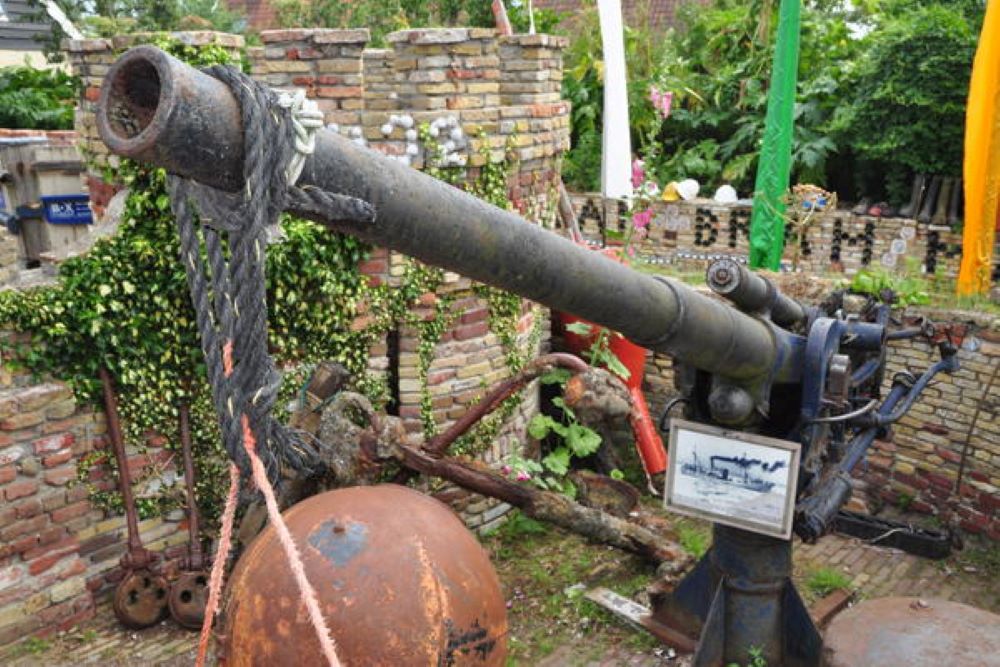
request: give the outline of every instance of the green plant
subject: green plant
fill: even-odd
[[[859,159],[878,165],[885,175],[890,196],[901,202],[909,192],[909,176],[914,172],[955,175],[961,174],[964,118],[969,79],[982,9],[969,9],[976,3],[920,2],[885,2],[872,19],[873,30],[861,41],[863,49],[850,73],[850,80],[833,126],[843,142],[849,143]]]
[[[79,78],[57,69],[37,69],[27,65],[0,68],[0,127],[15,129],[33,129],[56,130],[72,129],[74,109],[80,85]]]
[[[116,35],[139,31],[210,30],[228,32],[243,32],[247,20],[240,14],[230,9],[227,3],[216,0],[59,0],[58,5],[72,22],[88,37],[112,37]],[[62,40],[69,38],[58,23],[49,19],[41,0],[28,0],[28,4],[34,9],[31,19],[50,26],[50,33],[42,38],[44,52],[50,62],[61,62],[65,57],[61,47]]]
[[[913,495],[905,492],[901,492],[898,496],[897,502],[897,506],[900,511],[905,512],[907,511],[914,500],[915,499]]]
[[[385,37],[389,32],[413,27],[460,26],[493,27],[494,21],[489,3],[470,0],[436,0],[429,2],[422,0],[359,0],[347,3],[336,0],[277,0],[276,7],[279,24],[283,27],[298,27],[303,26],[333,28],[367,27],[371,32],[371,45],[376,46],[383,45]]]
[[[851,584],[851,579],[841,572],[835,569],[827,567],[822,567],[810,573],[805,582],[806,588],[817,597],[824,597],[836,590],[849,588]]]
[[[761,647],[751,646],[748,650],[748,660],[745,667],[767,667],[768,663],[763,654],[763,650]],[[728,663],[726,667],[741,667],[739,663]]]
[[[22,655],[31,655],[38,656],[48,651],[52,645],[51,641],[46,639],[35,637],[29,637],[19,644],[15,653]]]
[[[703,525],[698,525],[690,523],[686,521],[679,521],[676,525],[676,529],[679,543],[686,552],[699,559],[707,552],[711,539],[710,531]]]
[[[930,303],[928,282],[923,278],[907,275],[895,275],[883,269],[875,268],[859,270],[850,283],[850,288],[853,292],[870,295],[883,300],[890,296],[893,303],[903,306]]]
[[[629,380],[630,372],[610,348],[611,337],[624,338],[620,333],[610,331],[603,327],[594,327],[589,324],[581,322],[572,322],[566,326],[566,331],[582,336],[595,336],[588,349],[584,351],[584,355],[591,366],[606,368],[623,380]]]

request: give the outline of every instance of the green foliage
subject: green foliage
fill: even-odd
[[[840,571],[832,568],[822,567],[810,573],[806,580],[805,585],[807,589],[817,597],[823,597],[831,593],[836,590],[849,588],[851,583],[851,579]]]
[[[90,37],[107,37],[139,31],[212,30],[235,33],[243,31],[246,21],[240,14],[229,9],[229,5],[221,0],[55,0],[57,4],[84,35]],[[51,32],[44,40],[44,51],[50,62],[60,62],[65,58],[60,45],[67,36],[57,23],[48,19],[44,7],[39,0],[27,0],[35,10],[33,19],[51,25]]]
[[[584,351],[584,355],[592,366],[605,368],[612,372],[623,380],[628,380],[631,373],[610,348],[610,343],[612,336],[621,339],[623,335],[598,326],[596,333],[591,325],[581,322],[574,322],[566,325],[566,330],[577,335],[586,336],[595,335],[594,339],[588,349]]]
[[[897,275],[878,268],[863,269],[856,273],[850,284],[851,291],[858,293],[870,295],[884,300],[891,295],[892,302],[901,306],[912,305],[922,305],[931,302],[926,279],[909,275]]]
[[[59,130],[72,129],[74,108],[80,85],[79,78],[57,69],[46,70],[34,68],[27,65],[0,68],[0,127],[15,129],[30,129]]]
[[[600,177],[604,66],[599,21],[595,5],[591,2],[574,21],[572,33],[573,38],[564,56],[565,72],[563,83],[563,96],[571,102],[571,148],[563,161],[563,177],[569,187],[586,191],[599,189]],[[652,151],[661,122],[647,100],[649,86],[654,77],[657,65],[666,47],[665,41],[653,33],[649,22],[638,19],[634,26],[625,27],[624,40],[628,79],[628,92],[633,141],[632,145]]]
[[[844,103],[837,113],[835,128],[850,144],[859,158],[882,165],[902,176],[893,179],[907,189],[906,177],[914,172],[956,175],[961,174],[961,165],[965,110],[971,67],[977,39],[976,12],[967,13],[956,3],[887,2],[883,12],[874,17],[874,28],[862,41],[862,51],[853,70]],[[905,192],[894,192],[900,200]]]
[[[746,663],[746,667],[768,667],[768,663],[763,654],[763,649],[752,645],[748,650],[748,660]],[[737,663],[729,663],[726,667],[742,667]]]
[[[366,26],[371,32],[371,42],[373,46],[384,45],[385,36],[396,30],[420,27],[462,26],[492,27],[494,23],[490,2],[475,0],[434,0],[430,2],[423,0],[357,0],[353,2],[343,2],[339,0],[277,0],[275,5],[281,27],[353,28]]]
[[[674,93],[673,109],[656,138],[662,145],[662,158],[646,164],[662,181],[693,177],[710,188],[729,181],[741,192],[752,191],[759,147],[763,134],[778,4],[773,0],[716,0],[710,6],[688,5],[680,10],[680,28],[675,38],[663,40],[669,47],[659,64],[656,80],[660,87]],[[792,173],[794,181],[822,181],[828,160],[838,148],[828,133],[829,122],[846,85],[846,72],[857,51],[857,43],[850,38],[847,20],[851,16],[840,4],[809,2],[803,4]]]
[[[679,543],[683,549],[694,557],[699,559],[707,552],[711,539],[711,535],[706,526],[689,523],[686,521],[678,521],[676,527]]]

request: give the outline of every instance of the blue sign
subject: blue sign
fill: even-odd
[[[89,196],[84,194],[76,195],[60,195],[42,196],[44,219],[51,224],[93,224],[93,218],[89,203]]]

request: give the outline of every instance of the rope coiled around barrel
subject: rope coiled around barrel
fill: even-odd
[[[241,479],[252,479],[266,501],[269,517],[284,548],[324,654],[331,665],[339,665],[334,645],[296,547],[280,515],[274,493],[283,465],[303,474],[316,473],[321,465],[315,452],[271,414],[282,380],[267,347],[267,310],[265,284],[266,230],[288,209],[320,219],[373,222],[375,212],[367,202],[313,188],[301,189],[293,185],[314,145],[317,114],[298,96],[281,98],[234,68],[216,65],[206,72],[227,84],[241,104],[244,133],[244,188],[238,193],[227,193],[171,175],[167,186],[180,237],[181,254],[194,307],[213,400],[226,450],[232,461],[230,489],[223,515],[222,534],[210,581],[209,601],[198,654],[198,664],[203,665],[210,631],[218,607]]]

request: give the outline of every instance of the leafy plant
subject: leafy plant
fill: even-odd
[[[849,285],[852,292],[871,295],[883,300],[888,296],[892,296],[893,302],[902,306],[928,304],[930,300],[927,281],[921,278],[907,275],[897,276],[885,270],[876,268],[869,268],[858,271]]]
[[[816,570],[811,573],[806,580],[805,585],[807,589],[817,597],[823,597],[831,593],[836,590],[849,588],[851,584],[851,579],[841,572],[832,568],[824,567]]]
[[[678,542],[685,551],[695,557],[700,559],[707,551],[709,547],[711,537],[710,533],[706,527],[699,525],[693,525],[686,522],[677,522],[676,527],[678,538]]]
[[[139,31],[215,30],[226,32],[243,32],[246,22],[240,13],[231,10],[226,2],[219,0],[58,0],[57,4],[71,21],[88,37],[112,37],[116,35]],[[50,62],[61,62],[65,57],[61,47],[62,40],[69,37],[56,22],[49,19],[41,0],[26,0],[33,9],[32,20],[51,26],[51,32],[42,39],[44,53]]]
[[[79,78],[57,69],[38,69],[27,65],[0,68],[0,127],[15,129],[31,129],[56,130],[73,129],[74,108],[80,85]]]
[[[471,0],[436,0],[429,2],[422,0],[357,0],[353,2],[343,2],[339,0],[277,0],[275,6],[281,27],[314,27],[337,28],[367,27],[371,32],[371,44],[375,46],[384,45],[385,36],[393,31],[417,27],[462,26],[493,27],[494,21],[490,3]],[[549,19],[542,15],[547,24]]]
[[[584,354],[591,366],[604,367],[624,380],[630,379],[630,371],[610,348],[611,337],[624,338],[620,333],[610,331],[603,327],[595,327],[583,322],[573,322],[565,326],[567,331],[582,336],[594,336],[594,340]]]
[[[972,62],[977,39],[976,25],[981,18],[981,10],[970,10],[967,3],[945,3],[888,2],[873,19],[873,29],[862,41],[863,50],[851,72],[850,82],[833,126],[845,142],[849,142],[859,159],[881,165],[894,200],[903,200],[909,190],[909,176],[913,173],[960,175],[965,109]]]

